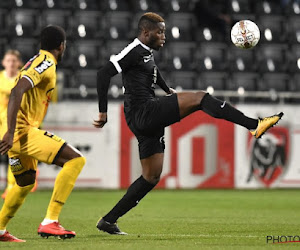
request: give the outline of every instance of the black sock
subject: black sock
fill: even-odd
[[[213,97],[207,93],[203,98],[200,104],[200,109],[211,116],[215,118],[225,119],[226,120],[242,126],[250,130],[255,129],[257,129],[256,128],[258,124],[258,120],[257,119],[253,119],[246,116],[241,112],[233,107],[228,103],[224,101],[222,101]]]
[[[138,204],[139,201],[150,191],[155,187],[155,185],[150,183],[143,178],[143,176],[140,176],[135,182],[131,184],[126,193],[122,198],[108,214],[103,217],[103,219],[107,222],[111,223],[115,223],[119,217],[123,216],[126,213]]]

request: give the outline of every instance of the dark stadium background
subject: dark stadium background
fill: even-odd
[[[77,0],[6,0],[0,2],[0,56],[9,48],[14,48],[21,51],[24,63],[38,51],[38,38],[41,28],[49,24],[61,25],[67,32],[67,49],[64,60],[58,67],[59,100],[96,100],[96,71],[111,55],[117,53],[136,36],[137,20],[143,12],[152,11],[157,12],[165,18],[167,27],[167,42],[162,50],[156,54],[156,61],[168,83],[175,88],[187,90],[192,89],[205,89],[232,102],[299,103],[300,77],[300,6],[298,0],[266,0],[262,1],[246,0],[213,0],[209,1],[201,0],[209,10],[208,16],[222,14],[230,17],[232,25],[236,20],[249,19],[257,23],[261,32],[261,40],[255,49],[243,50],[234,47],[230,40],[230,32],[231,24],[226,24],[221,31],[205,22],[204,12],[199,13],[195,8],[196,0]],[[122,99],[121,80],[121,74],[113,78],[109,94],[111,99]]]

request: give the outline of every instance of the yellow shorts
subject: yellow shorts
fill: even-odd
[[[59,137],[51,133],[37,128],[31,127],[25,135],[23,135],[18,141],[14,142],[13,147],[9,150],[8,154],[9,158],[9,163],[11,170],[14,175],[18,175],[29,170],[33,170],[36,171],[37,167],[37,162],[40,161],[48,164],[52,164],[58,154],[65,144],[65,141]]]

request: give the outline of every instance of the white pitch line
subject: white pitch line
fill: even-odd
[[[232,238],[263,238],[264,236],[247,235],[241,236],[243,235],[217,235],[219,234],[212,235],[198,234],[200,235],[182,234],[129,234],[131,235],[138,236],[142,236],[159,237],[202,237],[213,238],[217,237]]]

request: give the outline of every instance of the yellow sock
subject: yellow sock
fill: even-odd
[[[86,161],[85,157],[79,157],[71,160],[65,163],[62,169],[58,175],[57,175],[52,196],[47,210],[46,219],[54,220],[58,220],[59,215],[61,211],[62,207],[66,201],[74,187],[76,180],[82,169]]]
[[[18,209],[23,203],[25,199],[25,198],[32,188],[33,188],[34,184],[32,184],[27,186],[21,187],[16,184],[15,184],[11,190],[8,193],[5,199],[4,203],[0,212],[0,230],[5,230],[6,226],[10,220],[12,218],[13,218],[15,214]]]
[[[8,166],[7,177],[7,185],[6,189],[8,192],[11,188],[12,190],[12,188],[16,182],[15,183],[15,178],[12,172],[11,173],[11,168],[12,167]]]

